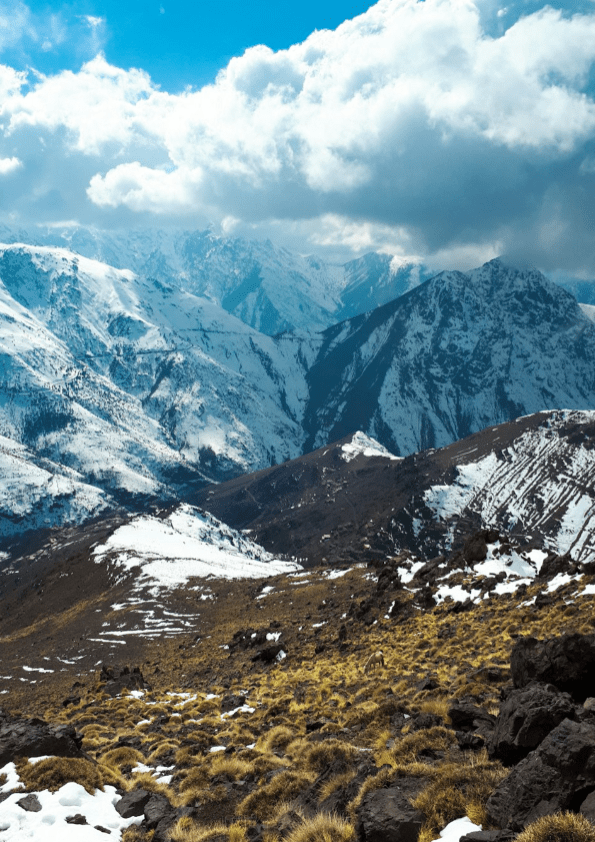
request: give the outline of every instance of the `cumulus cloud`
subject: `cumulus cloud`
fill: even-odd
[[[22,166],[22,162],[16,157],[12,157],[10,158],[0,158],[0,175],[6,175],[11,173],[18,169]]]
[[[173,215],[201,214],[227,227],[275,230],[291,238],[299,228],[311,243],[360,251],[368,247],[446,258],[501,250],[527,255],[541,266],[561,260],[595,270],[590,230],[594,207],[595,113],[592,84],[595,55],[595,11],[590,3],[575,14],[548,6],[521,15],[513,3],[505,8],[480,0],[380,0],[372,9],[332,31],[316,31],[302,43],[276,53],[262,44],[231,60],[212,85],[174,95],[158,89],[145,72],[112,67],[101,54],[80,69],[28,80],[0,67],[0,124],[11,153],[28,164],[21,146],[29,131],[51,146],[54,162],[62,153],[65,172],[79,155],[79,171],[89,176],[75,193],[87,213]],[[61,215],[81,216],[82,207],[61,207]],[[26,197],[19,204],[26,215]]]

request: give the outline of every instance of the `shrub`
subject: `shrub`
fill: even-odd
[[[350,823],[336,816],[319,813],[314,818],[305,820],[290,832],[287,838],[287,842],[352,842],[355,838],[355,830]]]
[[[595,828],[590,821],[580,814],[568,813],[559,813],[543,817],[526,827],[517,838],[517,842],[595,842]]]
[[[253,815],[261,821],[268,821],[274,814],[280,801],[288,801],[294,798],[313,781],[315,776],[311,774],[286,771],[277,774],[267,785],[260,787],[249,795],[238,805],[237,810],[238,815],[249,816]]]
[[[104,779],[101,767],[81,758],[51,757],[33,764],[25,763],[19,763],[17,768],[20,776],[28,791],[38,791],[45,790],[56,791],[69,782],[75,782],[83,786],[88,793],[93,794],[97,788],[103,791]]]

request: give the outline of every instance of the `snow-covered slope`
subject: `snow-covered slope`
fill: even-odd
[[[72,511],[72,520],[114,501],[126,504],[185,497],[199,485],[279,463],[360,429],[400,456],[431,446],[442,446],[483,428],[521,415],[553,408],[589,409],[595,406],[595,326],[570,295],[535,272],[519,272],[495,260],[469,274],[443,273],[388,304],[320,332],[286,333],[273,337],[258,332],[207,299],[169,284],[59,249],[16,245],[0,247],[0,433],[15,451],[22,447],[33,474],[28,486],[22,471],[4,484],[4,511],[22,511],[27,488],[36,488],[29,511],[43,511],[60,494],[61,483],[40,485],[38,469],[52,463],[74,472],[69,479],[86,487]],[[56,521],[68,520],[68,503],[57,507]],[[93,503],[83,502],[91,486]]]
[[[399,296],[429,276],[424,267],[384,255],[370,254],[344,264],[330,263],[314,256],[306,257],[275,246],[270,242],[217,236],[210,231],[189,231],[154,229],[119,231],[105,231],[77,226],[25,232],[0,227],[0,240],[8,243],[25,242],[30,244],[62,247],[117,268],[131,270],[137,275],[153,279],[206,298],[261,332],[271,335],[290,329],[321,330],[341,320],[362,313]]]
[[[425,491],[424,500],[436,519],[446,522],[477,515],[482,524],[535,536],[543,540],[546,546],[560,554],[569,553],[578,561],[595,562],[595,412],[591,412],[558,412],[536,416],[525,424],[519,419],[520,434],[500,448],[496,436],[489,453],[476,457],[471,447],[467,454],[460,453],[455,477],[450,483],[433,485]]]

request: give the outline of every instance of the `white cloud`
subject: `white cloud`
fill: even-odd
[[[0,176],[9,174],[20,168],[22,166],[22,162],[16,157],[9,158],[0,158]]]
[[[95,169],[78,193],[103,211],[160,214],[204,213],[220,224],[271,226],[277,220],[311,229],[310,239],[330,246],[339,241],[355,250],[390,243],[397,251],[463,254],[508,243],[523,218],[539,249],[545,249],[543,208],[556,206],[555,220],[574,200],[568,191],[554,203],[544,199],[557,179],[567,179],[569,165],[578,177],[580,164],[594,158],[595,102],[586,87],[595,62],[595,14],[566,15],[548,6],[518,18],[501,35],[485,30],[483,0],[380,0],[372,9],[332,31],[316,31],[302,43],[276,53],[262,44],[231,60],[213,85],[175,95],[158,90],[145,72],[111,67],[101,54],[74,73],[69,71],[35,79],[26,90],[21,76],[0,71],[0,124],[20,159],[28,164],[18,145],[31,129],[54,148],[62,143],[65,173],[76,153],[88,159],[81,173],[95,162]],[[88,17],[87,26],[93,31],[104,29],[104,19]],[[592,168],[583,163],[581,179],[591,178]],[[60,207],[60,214],[77,215],[77,208]]]

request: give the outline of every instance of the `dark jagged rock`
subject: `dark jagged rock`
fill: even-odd
[[[364,763],[358,767],[356,775],[347,785],[337,789],[326,799],[319,804],[319,810],[329,814],[337,814],[346,817],[349,803],[357,796],[365,780],[377,773],[378,770],[376,766]]]
[[[524,687],[532,681],[552,684],[571,695],[577,702],[583,702],[588,696],[595,696],[595,634],[588,635],[572,634],[544,641],[529,637],[522,637],[516,642],[511,654],[511,672],[515,688]]]
[[[562,555],[558,555],[554,553],[550,553],[543,562],[537,576],[538,579],[548,581],[560,574],[566,573],[575,574],[579,571],[580,564],[573,559],[569,553]]]
[[[0,768],[17,757],[31,757],[47,755],[65,757],[85,757],[81,749],[82,737],[77,736],[75,729],[72,725],[63,725],[53,726],[38,718],[24,718],[12,716],[0,710]]]
[[[121,667],[110,667],[103,665],[99,676],[99,680],[102,686],[101,688],[104,692],[113,697],[121,694],[123,690],[146,690],[151,688],[145,681],[139,666],[131,669],[127,666]]]
[[[85,816],[81,814],[74,814],[76,815],[66,817],[65,821],[69,824],[82,825],[88,825],[88,822]]]
[[[513,691],[503,705],[497,718],[495,729],[488,747],[490,756],[500,760],[507,765],[513,765],[518,762],[539,745],[546,736],[561,722],[566,718],[575,719],[575,707],[569,694],[560,691],[552,685],[532,683],[525,687]]]
[[[485,739],[491,736],[495,726],[496,721],[496,717],[486,711],[474,703],[472,699],[468,697],[464,697],[451,703],[448,709],[448,714],[455,730],[466,732],[477,732]]]
[[[226,713],[241,707],[246,703],[247,698],[245,695],[227,694],[221,700],[221,712]]]
[[[579,810],[580,813],[584,816],[595,826],[595,790],[589,794],[581,804]]]
[[[357,812],[357,832],[359,842],[417,842],[424,819],[423,814],[411,805],[410,799],[420,792],[420,779],[400,779],[397,784],[387,788],[372,791],[365,796]]]
[[[505,831],[492,830],[490,831],[475,831],[460,837],[459,842],[509,842],[516,837],[516,833]]]
[[[258,651],[251,659],[252,662],[262,661],[265,663],[272,663],[283,650],[284,652],[284,646],[280,644],[274,644]]]
[[[129,818],[144,815],[145,807],[151,798],[153,794],[143,789],[136,789],[125,794],[115,805],[116,810],[122,818]]]
[[[588,794],[595,790],[595,725],[587,722],[579,723],[566,719],[553,730],[534,751],[521,761],[499,785],[487,801],[486,808],[490,820],[499,827],[519,830],[540,817],[564,810],[577,810]]]
[[[42,810],[42,806],[36,794],[32,793],[20,799],[16,802],[22,809],[28,812],[38,812]]]

